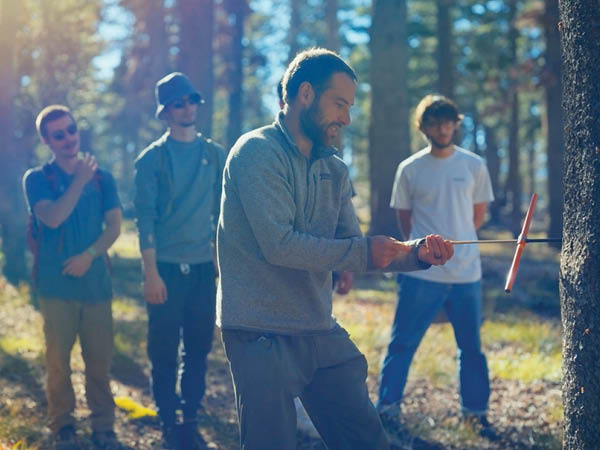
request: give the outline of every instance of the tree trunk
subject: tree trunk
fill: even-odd
[[[327,38],[326,42],[327,48],[338,53],[340,49],[339,22],[337,16],[339,7],[338,4],[338,0],[327,0],[325,7],[326,22],[327,30]]]
[[[502,203],[499,180],[500,168],[500,158],[498,152],[498,148],[495,131],[493,128],[486,126],[485,129],[486,151],[485,155],[495,200],[490,205],[490,221],[495,224],[499,224],[501,220],[500,213]]]
[[[116,112],[114,123],[115,130],[121,139],[120,151],[119,186],[121,190],[124,203],[129,205],[134,188],[133,178],[128,175],[134,172],[134,161],[137,154],[148,144],[151,137],[148,133],[147,125],[155,110],[154,84],[171,70],[168,60],[169,39],[165,23],[165,9],[163,0],[145,0],[145,3],[132,3],[128,6],[135,18],[131,49],[122,54],[121,65],[117,68],[113,81],[114,89],[122,94],[124,101],[122,109]]]
[[[0,159],[2,163],[0,167],[0,221],[2,248],[5,259],[5,264],[3,272],[9,282],[16,284],[20,281],[28,279],[25,261],[25,220],[26,214],[20,180],[24,170],[22,162],[17,156],[14,138],[14,101],[16,93],[15,66],[15,57],[13,41],[17,28],[20,3],[12,0],[1,0],[0,5],[0,61],[4,62],[0,66],[0,128],[4,134],[4,139],[0,148]]]
[[[563,449],[596,450],[600,441],[600,301],[600,101],[600,78],[597,71],[600,66],[600,9],[598,1],[560,0],[560,10],[562,35],[564,104],[566,130],[565,139],[566,144],[564,186],[564,219],[560,282],[561,309],[563,328],[563,371],[562,384],[564,417]]]
[[[302,21],[300,11],[301,2],[298,0],[290,0],[290,23],[287,35],[287,39],[289,47],[288,62],[292,61],[295,56],[299,51],[298,36],[300,33],[302,26]]]
[[[452,99],[454,98],[454,70],[451,46],[453,42],[452,31],[451,8],[452,2],[449,0],[437,0],[437,49],[438,73],[438,89],[440,94]]]
[[[472,131],[473,147],[473,152],[481,157],[482,153],[477,137],[478,137],[478,133],[480,130],[480,122],[477,111],[476,111],[472,113],[473,127]]]
[[[178,69],[186,74],[201,93],[205,102],[198,110],[198,126],[200,131],[207,136],[211,136],[212,128],[214,77],[213,47],[214,25],[214,0],[177,0],[177,7],[180,23]]]
[[[325,6],[326,10],[325,13],[326,17],[327,37],[326,44],[328,49],[336,52],[340,52],[340,46],[339,23],[337,16],[338,10],[338,0],[328,0]],[[343,157],[344,148],[343,147],[344,138],[342,129],[340,131],[334,140],[333,144],[338,150],[338,156]]]
[[[508,149],[509,157],[509,165],[506,192],[511,192],[510,229],[516,237],[521,229],[522,213],[521,207],[522,187],[520,172],[519,144],[518,139],[520,121],[519,118],[519,100],[517,80],[512,78],[512,91],[510,95],[509,147]],[[518,60],[517,49],[517,45],[518,31],[515,24],[518,0],[511,0],[509,19],[510,23],[509,34],[510,47],[513,64],[516,65]]]
[[[369,171],[371,220],[369,234],[384,234],[394,236],[400,236],[394,212],[390,207],[391,192],[396,168],[401,161],[410,155],[409,108],[407,94],[407,36],[406,31],[407,9],[405,0],[376,0],[374,4],[373,17],[370,32],[371,67],[370,71],[371,95],[371,119],[369,129]]]
[[[544,80],[546,101],[546,126],[548,185],[550,222],[548,235],[552,237],[562,237],[563,203],[563,184],[554,181],[563,178],[564,140],[564,126],[561,105],[562,101],[560,35],[558,28],[559,19],[558,0],[545,0],[545,6],[544,29],[546,45],[546,63]]]
[[[231,25],[232,34],[231,39],[231,67],[229,80],[230,82],[228,104],[227,143],[229,150],[242,133],[243,89],[243,45],[245,17],[248,12],[248,6],[246,0],[234,0],[228,2],[228,7],[230,16],[234,21]]]
[[[536,178],[535,174],[536,156],[536,146],[534,141],[532,141],[527,143],[527,151],[528,163],[527,165],[529,189],[529,199],[536,191]],[[531,134],[529,134],[530,136],[534,135],[535,130],[529,130]]]

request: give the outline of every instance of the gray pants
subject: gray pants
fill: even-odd
[[[388,450],[389,443],[376,411],[369,398],[366,384],[367,368],[366,360],[350,339],[346,331],[339,326],[327,334],[307,336],[293,336],[224,329],[222,333],[226,354],[229,361],[234,385],[240,430],[241,448],[245,450],[296,450],[296,412],[293,397],[299,397],[318,431],[330,450]]]

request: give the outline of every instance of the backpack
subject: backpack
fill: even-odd
[[[34,212],[30,211],[27,222],[26,229],[26,238],[28,247],[33,256],[33,262],[31,274],[31,279],[33,290],[35,290],[38,268],[38,259],[40,246],[45,225],[41,221],[36,218]],[[54,196],[58,196],[58,179],[57,172],[51,168],[51,164],[47,163],[42,167],[42,172]],[[102,174],[97,170],[93,176],[93,180],[96,187],[101,196],[103,195],[101,184]],[[58,252],[61,253],[64,236],[64,228],[62,224],[59,227],[60,231],[58,245]],[[112,272],[112,267],[107,253],[104,254],[110,274]]]

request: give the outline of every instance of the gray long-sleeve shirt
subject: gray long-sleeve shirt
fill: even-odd
[[[199,135],[195,141],[188,143],[176,142],[166,132],[162,137],[155,141],[140,154],[135,163],[136,170],[135,181],[136,187],[135,204],[141,251],[155,247],[157,260],[164,262],[193,264],[211,261],[221,188],[221,180],[225,157],[223,148]]]
[[[217,296],[217,325],[223,328],[255,330],[294,335],[327,332],[335,326],[332,310],[331,271],[366,271],[369,267],[369,240],[362,235],[351,200],[352,191],[347,167],[332,149],[314,148],[311,161],[301,153],[286,130],[281,112],[275,123],[243,135],[231,150],[225,166],[217,240],[220,279]],[[414,251],[397,260],[391,270],[417,270],[429,267],[418,260],[415,246]]]

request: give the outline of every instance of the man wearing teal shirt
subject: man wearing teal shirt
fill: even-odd
[[[215,233],[225,153],[221,147],[197,133],[195,124],[198,108],[203,100],[184,73],[174,72],[157,81],[156,94],[158,106],[156,116],[168,124],[167,132],[142,152],[136,161],[136,190],[135,203],[144,276],[144,293],[148,310],[148,354],[151,362],[152,388],[162,425],[164,444],[170,448],[200,449],[202,439],[197,430],[197,415],[205,389],[206,360],[211,348],[215,318],[215,270],[213,261]],[[179,350],[181,338],[183,342],[181,377],[181,399],[177,396],[176,389],[179,365]],[[181,407],[184,421],[179,426],[176,412]]]
[[[43,166],[31,169],[24,175],[23,182],[25,194],[36,225],[36,268],[33,281],[43,317],[46,348],[47,394],[50,429],[55,433],[56,449],[79,449],[72,414],[75,407],[75,397],[70,377],[70,355],[75,339],[79,337],[85,364],[86,396],[91,413],[92,437],[99,448],[115,449],[120,447],[113,430],[114,418],[114,403],[109,383],[109,372],[113,342],[113,330],[111,308],[112,287],[106,260],[102,256],[118,237],[121,223],[121,208],[114,180],[110,173],[99,169],[93,156],[86,154],[79,156],[79,136],[76,123],[68,107],[53,105],[43,109],[37,117],[36,125],[41,138],[53,153],[54,159]]]

